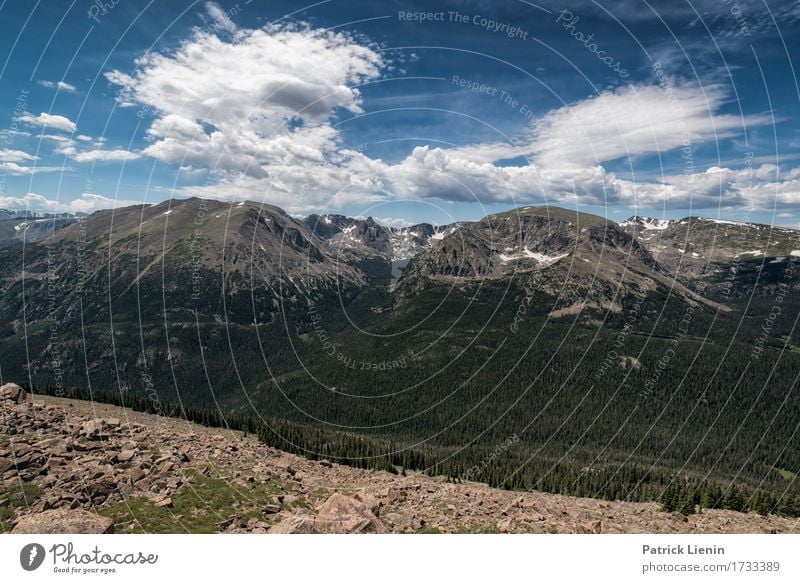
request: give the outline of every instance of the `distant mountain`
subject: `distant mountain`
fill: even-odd
[[[29,243],[37,241],[52,234],[56,231],[77,221],[84,214],[62,213],[52,213],[28,211],[19,211],[0,209],[0,246],[18,243]]]
[[[628,219],[619,223],[619,226],[635,235],[639,236],[643,235],[647,231],[660,231],[666,229],[674,221],[667,219],[662,219],[640,216],[633,216]],[[647,233],[648,236],[653,233]]]
[[[642,217],[632,217],[619,225],[634,234],[650,252],[656,260],[683,281],[713,286],[730,274],[730,270],[744,268],[762,263],[772,265],[785,264],[787,258],[800,256],[800,231],[784,227],[697,217],[688,217],[678,220],[661,220]]]
[[[430,246],[432,242],[455,230],[458,226],[452,225],[436,227],[427,223],[423,223],[407,227],[391,227],[380,224],[371,217],[365,219],[348,217],[335,214],[318,215],[313,214],[302,220],[307,228],[334,254],[346,260],[357,261],[365,257],[378,258],[389,262],[408,260]]]

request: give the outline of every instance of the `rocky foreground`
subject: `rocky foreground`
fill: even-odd
[[[23,533],[138,532],[359,533],[451,533],[474,532],[526,533],[769,533],[800,532],[800,520],[714,510],[688,517],[660,512],[656,504],[601,501],[534,492],[523,493],[498,490],[479,484],[452,484],[416,473],[403,476],[311,461],[270,448],[239,432],[208,428],[182,421],[89,402],[27,395],[18,386],[9,384],[0,388],[0,531]]]

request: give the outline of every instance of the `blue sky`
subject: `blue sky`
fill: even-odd
[[[56,2],[0,2],[0,207],[83,211],[194,195],[229,200],[247,199],[276,204],[295,214],[327,212],[374,216],[395,224],[473,219],[515,206],[548,203],[621,218],[634,214],[674,217],[696,214],[796,226],[800,224],[800,93],[792,56],[799,54],[800,10],[794,3],[754,1],[533,3],[525,1],[251,2]]]

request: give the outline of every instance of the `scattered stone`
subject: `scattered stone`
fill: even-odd
[[[40,513],[23,516],[16,521],[12,530],[12,534],[105,534],[113,532],[113,519],[82,510],[71,510],[59,509],[57,510],[47,510]]]
[[[405,476],[342,466],[325,461],[314,461],[272,449],[254,439],[242,439],[237,433],[126,411],[124,429],[113,406],[28,396],[4,384],[0,393],[3,406],[0,418],[0,476],[5,487],[32,484],[42,494],[21,505],[5,493],[0,496],[0,508],[11,513],[15,532],[104,532],[110,521],[90,512],[140,496],[163,508],[169,507],[177,495],[203,476],[224,480],[240,493],[275,487],[281,488],[258,506],[247,496],[230,504],[229,516],[220,515],[220,532],[283,533],[418,532],[422,531],[459,532],[482,531],[548,533],[721,533],[800,532],[800,520],[773,516],[766,517],[723,510],[705,510],[695,517],[660,512],[656,503],[626,503],[567,497],[539,492],[513,492],[494,489],[479,483],[454,484],[411,471]],[[201,502],[183,514],[187,517],[206,510]],[[176,520],[175,529],[180,531],[188,517]],[[117,530],[130,531],[127,522]],[[318,513],[307,510],[319,505]]]

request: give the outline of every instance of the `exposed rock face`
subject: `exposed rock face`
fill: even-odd
[[[313,214],[302,220],[306,226],[328,251],[336,256],[349,261],[357,261],[365,257],[378,258],[388,261],[407,260],[430,247],[438,232],[440,237],[456,228],[453,224],[438,228],[426,223],[419,224],[408,227],[393,227],[382,225],[370,217],[366,219],[354,218],[333,214],[320,215]]]
[[[38,514],[31,514],[19,518],[11,532],[15,534],[105,534],[114,532],[112,519],[82,510],[61,510],[44,511]]]
[[[109,532],[113,522],[97,514],[139,500],[169,518],[180,512],[202,512],[208,503],[196,497],[196,507],[186,510],[186,496],[181,505],[176,502],[184,493],[193,492],[192,473],[219,475],[224,483],[248,496],[256,484],[268,489],[269,497],[250,509],[232,505],[222,516],[215,513],[213,525],[220,532],[274,533],[413,533],[417,532],[582,533],[739,533],[800,532],[800,520],[713,510],[687,517],[660,512],[656,503],[611,502],[541,493],[497,490],[481,484],[455,484],[414,472],[404,476],[309,460],[266,447],[251,436],[243,439],[241,433],[197,426],[184,421],[149,415],[106,405],[36,396],[16,404],[17,391],[0,416],[0,506],[10,503],[4,489],[21,485],[38,488],[42,495],[13,508],[13,533],[70,533]],[[178,516],[171,532],[187,532]],[[114,523],[116,532],[128,531],[130,524]]]
[[[383,524],[362,502],[335,492],[318,510],[318,514],[315,523],[316,528],[319,532],[328,533],[350,534],[359,533],[383,533],[387,532]]]
[[[27,393],[18,385],[14,383],[6,383],[0,387],[0,402],[4,403],[17,404],[27,400]]]

